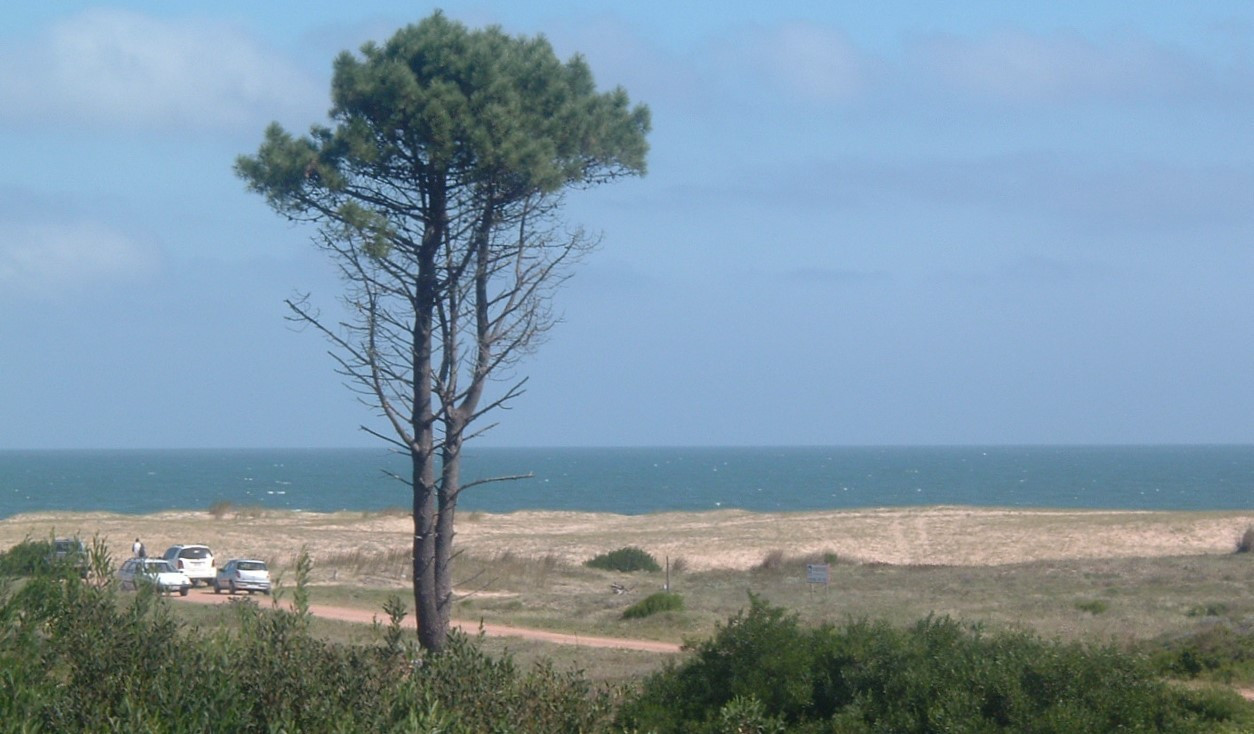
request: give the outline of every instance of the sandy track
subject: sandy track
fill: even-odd
[[[473,635],[481,629],[487,635],[497,637],[512,637],[557,644],[663,653],[674,653],[680,650],[680,645],[659,641],[591,636],[560,633],[545,630],[522,628],[496,624],[473,622],[453,619],[452,626]],[[377,620],[386,624],[386,617],[366,610],[315,604],[310,604],[310,613],[321,618],[356,623],[368,624]],[[228,602],[232,599],[248,598],[247,595],[233,596],[226,594],[215,594],[210,590],[194,590],[186,597],[168,597],[182,603],[216,604]],[[409,629],[416,629],[416,618],[409,614],[404,622]],[[266,597],[251,597],[259,602]]]

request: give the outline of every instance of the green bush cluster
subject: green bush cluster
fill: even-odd
[[[451,734],[486,732],[605,732],[611,711],[609,695],[578,675],[558,672],[545,665],[520,671],[508,656],[497,659],[482,653],[475,639],[454,633],[445,652],[423,658],[400,626],[404,613],[399,601],[387,610],[393,621],[376,645],[340,645],[322,641],[308,634],[307,596],[294,593],[295,611],[264,609],[247,602],[231,604],[234,624],[192,631],[171,616],[168,601],[151,592],[121,596],[109,585],[91,585],[73,577],[38,575],[26,582],[0,581],[0,732],[440,732]]]
[[[1254,676],[1254,629],[1247,625],[1238,626],[1227,622],[1207,626],[1190,635],[1161,643],[1151,653],[1152,661],[1160,671],[1171,676],[1230,682],[1236,680],[1248,680]]]
[[[626,547],[601,554],[585,562],[585,566],[606,570],[625,572],[635,572],[639,571],[654,572],[660,572],[661,568],[657,561],[652,555],[637,547]]]
[[[683,599],[679,594],[668,592],[657,592],[628,607],[622,614],[623,619],[635,619],[647,617],[662,612],[683,610]]]
[[[945,618],[928,618],[907,629],[865,621],[815,628],[801,628],[796,616],[752,598],[750,608],[721,625],[714,637],[693,647],[691,657],[648,678],[638,695],[620,707],[619,726],[661,733],[719,734],[733,731],[825,733],[1023,732],[1069,734],[1089,732],[1201,732],[1249,730],[1249,706],[1231,691],[1189,690],[1167,684],[1139,657],[1115,649],[1043,641],[1027,633],[992,633]]]
[[[8,550],[0,553],[0,576],[13,577],[20,577],[31,576],[47,568],[53,550],[51,540],[35,541],[28,537]]]

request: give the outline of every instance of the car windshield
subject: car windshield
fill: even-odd
[[[210,556],[210,552],[208,548],[204,547],[189,547],[182,549],[179,553],[179,557],[186,559],[203,559]]]
[[[172,566],[167,561],[161,560],[149,560],[143,565],[148,572],[153,573],[172,572],[173,570]]]
[[[241,561],[237,563],[237,568],[240,570],[257,571],[266,570],[266,566],[264,563],[257,561]]]

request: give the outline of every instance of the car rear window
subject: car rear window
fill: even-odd
[[[258,570],[265,570],[267,566],[263,563],[254,561],[242,561],[237,564],[237,567],[241,570],[247,570],[251,571]]]
[[[204,547],[195,547],[191,548],[184,548],[179,553],[179,557],[187,559],[203,559],[208,557],[211,555],[209,549]]]

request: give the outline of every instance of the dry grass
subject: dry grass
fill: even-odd
[[[904,624],[934,613],[1005,626],[1029,626],[1051,637],[1139,640],[1183,631],[1215,619],[1196,610],[1221,610],[1224,618],[1254,624],[1254,565],[1249,554],[1233,554],[1233,539],[1254,526],[1254,513],[1165,513],[1030,511],[943,507],[792,514],[759,514],[734,511],[635,516],[532,512],[459,516],[455,617],[581,633],[670,640],[704,635],[746,604],[750,592],[796,610],[806,620],[839,622],[849,618],[881,618]],[[227,507],[220,520],[208,511],[129,516],[94,513],[25,515],[0,521],[0,549],[30,537],[97,533],[111,545],[115,560],[129,555],[129,544],[138,534],[155,554],[177,542],[206,542],[220,558],[255,557],[267,560],[275,571],[290,578],[290,564],[303,545],[314,558],[315,601],[379,610],[390,593],[408,598],[410,518],[400,513],[274,513],[254,518]],[[684,595],[686,610],[657,619],[622,621],[624,608],[667,585],[666,574],[625,574],[587,569],[582,562],[605,548],[631,545],[671,561],[670,589]],[[832,563],[830,586],[806,584],[806,563]]]

